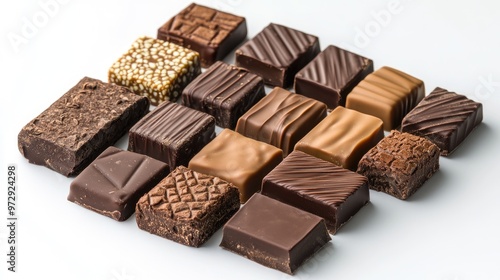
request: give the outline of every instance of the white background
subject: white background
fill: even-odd
[[[300,269],[293,279],[439,279],[443,280],[500,279],[500,186],[499,182],[500,84],[499,56],[500,48],[500,6],[498,1],[420,1],[414,0],[316,1],[211,0],[197,2],[247,17],[250,38],[272,21],[319,36],[322,48],[334,44],[372,58],[376,69],[386,64],[424,80],[427,94],[437,86],[461,93],[484,104],[484,121],[450,158],[441,158],[441,169],[408,201],[401,201],[381,193],[371,192],[371,203],[362,209],[333,239],[331,244]],[[17,134],[21,128],[85,76],[106,80],[108,67],[141,35],[156,36],[157,28],[187,5],[190,1],[117,1],[40,0],[36,1],[2,1],[0,5],[0,45],[1,51],[0,126],[0,183],[7,187],[7,164],[14,163],[18,169],[18,273],[7,272],[7,226],[6,187],[0,188],[0,279],[102,279],[111,280],[152,279],[196,279],[289,279],[288,275],[259,265],[220,248],[221,231],[199,249],[186,247],[139,230],[133,217],[120,223],[82,208],[66,200],[71,180],[46,168],[30,164],[17,151]],[[116,146],[126,148],[127,139],[123,138]],[[47,13],[42,3],[55,3]],[[31,22],[36,29],[26,28]]]

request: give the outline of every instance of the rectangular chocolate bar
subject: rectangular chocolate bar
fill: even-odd
[[[193,3],[192,3],[158,29],[158,39],[169,41],[193,50],[200,54],[201,62],[202,67],[207,68],[216,61],[221,60],[240,43],[246,38],[247,32],[246,22],[245,18]]]
[[[139,200],[136,207],[136,220],[139,228],[154,234],[188,246],[199,247],[209,239],[220,227],[227,222],[240,207],[239,194],[238,189],[231,184],[219,178],[193,171],[181,165],[175,169],[165,178]]]
[[[446,156],[452,153],[459,145],[472,131],[477,126],[482,122],[483,116],[482,104],[469,99],[465,96],[437,87],[427,96],[403,119],[401,130],[415,135],[423,137],[431,141],[439,147],[441,151],[441,155]]]
[[[199,54],[196,52],[178,45],[160,40],[143,36],[137,39],[126,53],[121,56],[110,68],[108,72],[108,76],[109,82],[128,87],[137,94],[148,97],[152,105],[158,105],[165,101],[176,101],[182,92],[185,86],[201,73]]]
[[[298,268],[331,240],[323,219],[315,215],[257,193],[252,196],[248,201],[226,224],[223,229],[223,237],[220,246],[226,249],[263,265],[292,275]]]
[[[181,105],[167,101],[161,104],[138,122],[129,130],[129,141],[128,150],[147,155],[151,157],[162,161],[168,163],[171,170],[180,165],[187,165],[190,159],[215,137],[215,121],[213,117],[209,115]]]
[[[295,77],[294,88],[295,92],[320,101],[326,104],[328,108],[333,109],[339,105],[345,106],[346,99],[349,92],[362,80],[369,74],[373,72],[373,62],[372,60],[332,45],[330,45],[313,59],[313,60],[298,72]]]
[[[147,192],[169,173],[169,167],[164,163],[144,155],[122,150],[114,147],[109,147],[102,153],[85,169],[74,179],[70,186],[70,192],[68,196],[68,200],[98,213],[109,217],[118,221],[123,221],[127,219],[134,213],[135,205],[141,196]]]
[[[277,24],[271,23],[253,38],[247,42],[236,51],[236,65],[247,69],[252,72],[261,76],[266,84],[273,86],[278,86],[283,88],[287,88],[292,85],[295,74],[315,57],[320,51],[319,39],[315,36],[290,28]]]
[[[261,193],[265,195],[324,218],[331,234],[335,234],[339,228],[355,215],[369,200],[369,191],[367,178],[363,176],[307,154],[300,151],[294,151],[263,179]]]
[[[45,166],[68,177],[79,173],[105,149],[114,143],[136,122],[147,113],[149,106],[148,98],[137,96],[127,88],[102,82],[91,78],[85,77],[44,111],[22,128],[18,136],[18,148],[22,155],[32,163]]]
[[[296,143],[303,137],[327,115],[327,108],[323,103],[289,91],[276,87],[238,120],[236,131],[244,136],[270,144],[283,150],[285,157],[293,150]]]
[[[226,64],[220,61],[215,63],[186,87],[182,94],[182,100],[184,105],[209,114],[215,117],[216,123],[219,127],[234,129],[239,118],[256,103],[265,96],[264,85],[262,78],[241,68]]]

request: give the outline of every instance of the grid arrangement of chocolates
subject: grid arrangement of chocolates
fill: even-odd
[[[199,247],[218,230],[223,227],[222,247],[269,267],[291,274],[306,260],[330,241],[333,234],[369,201],[369,188],[405,200],[414,193],[439,169],[439,156],[451,154],[482,120],[482,105],[454,92],[439,88],[426,95],[423,81],[391,67],[374,68],[372,60],[332,45],[321,51],[318,37],[278,24],[270,24],[235,51],[236,66],[220,61],[247,38],[246,18],[192,3],[158,29],[158,38],[140,37],[109,69],[109,84],[87,76],[23,128],[18,137],[19,151],[32,163],[45,166],[67,176],[77,176],[71,184],[68,200],[119,221],[127,220],[135,211],[138,228],[185,245]],[[128,152],[113,146],[114,142],[128,132]],[[264,84],[275,87],[265,95]],[[215,126],[224,128],[217,136]],[[149,112],[150,104],[158,106]]]

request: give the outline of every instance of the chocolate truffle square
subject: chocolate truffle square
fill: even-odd
[[[330,233],[335,234],[337,230],[359,211],[369,200],[369,191],[367,178],[356,173],[299,151],[294,151],[263,179],[261,194],[265,195],[324,218]]]
[[[357,85],[347,97],[346,108],[352,109],[380,118],[384,123],[384,130],[389,131],[399,127],[404,116],[410,111],[424,98],[425,94],[424,83],[420,80],[409,75],[401,71],[388,67],[383,67],[369,75]]]
[[[303,137],[315,126],[326,117],[327,113],[326,107],[323,103],[289,91],[276,87],[238,120],[236,131],[244,136],[270,144],[283,150],[285,156],[289,154],[293,149],[296,143]]]
[[[22,155],[32,163],[45,166],[66,176],[77,175],[101,153],[109,146],[116,142],[135,123],[147,113],[149,106],[148,98],[137,96],[127,88],[102,82],[91,78],[85,77],[44,111],[22,128],[18,135],[18,148]]]
[[[238,189],[231,184],[219,178],[193,171],[183,166],[179,166],[140,199],[136,206],[136,220],[139,228],[151,233],[182,244],[194,247],[199,247],[209,239],[220,227],[227,222],[240,207]]]
[[[382,125],[382,121],[378,118],[339,106],[335,109],[303,138],[296,144],[295,149],[306,153],[316,157],[333,163],[344,168],[352,171],[356,170],[359,161],[363,155],[380,141],[384,137]]]
[[[180,165],[187,165],[190,159],[215,137],[215,121],[212,116],[178,104],[170,102],[164,102],[134,125],[129,132],[129,141],[128,150],[147,155],[167,163],[171,170]]]
[[[196,52],[172,43],[144,36],[137,39],[126,53],[119,58],[111,67],[108,72],[108,76],[109,82],[128,87],[137,94],[148,97],[152,105],[157,105],[165,101],[176,101],[182,92],[185,86],[201,73],[201,69],[199,59],[199,54]]]
[[[308,64],[297,73],[295,77],[294,88],[295,92],[323,102],[332,109],[340,105],[344,106],[346,101],[347,94],[362,80],[369,74],[373,72],[373,62],[372,60],[346,50],[330,45],[318,55]]]
[[[208,67],[218,60],[222,60],[227,54],[246,38],[247,32],[246,22],[245,18],[193,3],[192,3],[158,29],[158,39],[169,41],[193,50],[200,54],[201,64],[204,68]]]
[[[135,205],[141,196],[148,191],[167,175],[169,171],[168,166],[164,163],[144,155],[122,150],[114,147],[109,147],[73,180],[71,184],[68,200],[98,213],[119,221],[123,221],[127,219],[134,213]]]
[[[239,117],[265,96],[264,85],[262,78],[241,68],[237,67],[218,61],[200,75],[183,90],[182,99],[184,105],[211,115],[215,117],[216,123],[219,127],[234,129]]]
[[[271,23],[253,38],[247,42],[236,51],[236,65],[248,69],[248,70],[261,76],[266,84],[286,88],[292,85],[295,74],[315,57],[320,51],[319,39],[315,36],[281,25]]]
[[[292,275],[300,265],[312,256],[331,240],[323,219],[315,215],[283,203],[260,194],[256,193],[250,199],[226,224],[223,229],[223,237],[220,246],[226,249],[263,265]]]
[[[403,133],[394,130],[366,154],[360,160],[357,172],[367,177],[370,188],[375,190],[384,192],[400,199],[405,200],[418,190],[423,184],[428,179],[439,169],[439,148],[430,141],[424,138],[407,133]]]
[[[275,167],[282,161],[282,150],[268,144],[245,137],[238,133],[225,128],[217,137],[208,144],[197,154],[193,157],[189,163],[189,168],[198,172],[207,174],[221,178],[235,185],[240,190],[240,200],[243,204],[256,192],[260,190],[262,179]]]
[[[458,146],[472,131],[477,126],[482,122],[483,114],[482,104],[471,100],[464,96],[438,87],[427,96],[403,119],[401,130],[415,135],[423,137],[431,141],[439,147],[441,151],[441,155],[446,156],[452,153]]]

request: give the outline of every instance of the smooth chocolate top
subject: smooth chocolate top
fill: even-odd
[[[276,87],[265,97],[254,106],[238,120],[236,131],[250,138],[261,141],[282,149],[286,155],[292,151],[297,141],[305,135],[326,116],[326,107],[323,103],[289,91]]]
[[[447,155],[453,151],[482,120],[483,116],[482,108],[482,104],[469,99],[465,96],[437,87],[416,106],[402,121],[402,131],[411,133],[429,139],[440,147],[442,155]]]

